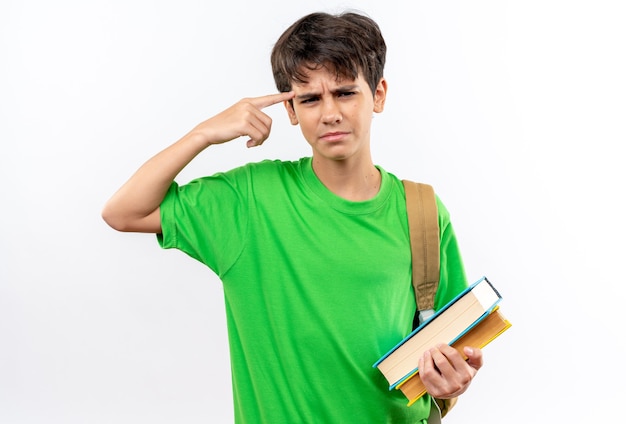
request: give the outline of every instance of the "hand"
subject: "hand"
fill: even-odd
[[[196,126],[190,133],[201,135],[206,145],[221,144],[242,136],[248,136],[247,146],[252,147],[260,145],[269,137],[272,121],[270,117],[262,112],[263,108],[294,98],[294,92],[285,92],[253,98],[244,98],[229,108]]]
[[[443,399],[447,399],[457,397],[466,391],[474,377],[483,364],[482,350],[475,348],[465,347],[464,352],[468,359],[466,361],[458,350],[448,345],[442,344],[425,352],[418,365],[420,377],[430,395],[436,398]]]

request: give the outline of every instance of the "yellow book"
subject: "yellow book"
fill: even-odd
[[[511,324],[502,314],[497,306],[492,312],[469,331],[451,345],[455,348],[467,359],[466,355],[463,352],[463,347],[467,346],[474,347],[483,348],[509,328]],[[426,389],[419,375],[419,371],[414,373],[395,388],[402,391],[409,401],[408,405],[411,405],[426,393]]]

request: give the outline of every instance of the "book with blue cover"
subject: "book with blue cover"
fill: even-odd
[[[423,356],[425,351],[441,343],[451,345],[469,331],[493,311],[501,300],[501,296],[491,283],[486,277],[482,277],[463,291],[403,339],[378,360],[373,366],[378,368],[388,381],[391,390],[418,372],[418,360]]]
[[[499,309],[497,305],[493,311],[480,321],[455,342],[451,345],[466,359],[468,359],[463,350],[464,346],[476,347],[481,349],[497,338],[504,332],[509,329],[512,325]],[[413,375],[409,376],[395,387],[402,392],[408,400],[408,406],[412,405],[427,392],[426,388],[421,379],[419,372],[417,370]]]

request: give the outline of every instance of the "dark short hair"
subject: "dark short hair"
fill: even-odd
[[[339,77],[356,79],[361,72],[373,94],[383,74],[386,55],[386,45],[377,23],[367,16],[352,12],[348,12],[335,15],[319,12],[305,16],[294,23],[280,36],[271,53],[271,62],[273,74],[278,91],[283,92],[291,91],[292,82],[307,83],[306,70],[314,70],[325,67]]]

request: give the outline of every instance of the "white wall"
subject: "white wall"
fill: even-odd
[[[223,302],[219,281],[205,268],[177,251],[161,251],[151,235],[118,234],[100,219],[101,206],[144,160],[184,134],[192,126],[242,98],[275,92],[267,57],[274,41],[286,26],[302,15],[315,10],[338,11],[351,6],[367,12],[379,22],[389,45],[387,76],[390,88],[386,111],[375,118],[373,146],[376,162],[399,176],[433,183],[452,214],[471,280],[487,274],[505,296],[501,307],[514,327],[485,349],[486,365],[447,422],[614,422],[613,411],[625,397],[623,360],[626,350],[621,321],[625,224],[623,152],[626,110],[625,17],[619,1],[353,1],[111,1],[105,2],[4,0],[0,6],[0,175],[2,179],[0,218],[0,422],[4,424],[47,423],[227,423],[232,421],[229,368]],[[249,150],[235,142],[201,155],[179,176],[181,181],[264,157],[295,158],[309,153],[297,129],[290,126],[281,107],[273,107],[274,135],[262,148]]]

